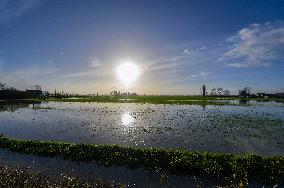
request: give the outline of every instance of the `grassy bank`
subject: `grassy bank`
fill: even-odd
[[[36,187],[40,188],[51,187],[80,187],[84,188],[84,187],[108,188],[115,187],[109,182],[98,179],[84,179],[66,174],[56,175],[48,174],[33,170],[29,168],[21,168],[13,166],[5,165],[0,163],[0,187],[12,188],[17,187]]]
[[[149,171],[158,171],[166,173],[182,175],[201,176],[208,177],[223,183],[240,182],[245,182],[252,179],[271,184],[284,180],[284,156],[264,157],[248,154],[244,155],[238,154],[212,153],[208,152],[191,152],[184,150],[175,150],[152,148],[141,148],[123,147],[115,145],[102,145],[80,144],[75,144],[56,142],[48,142],[25,140],[21,140],[13,139],[2,136],[0,138],[0,147],[13,151],[18,152],[43,156],[63,157],[65,159],[80,161],[95,161],[99,164],[107,166],[126,166],[130,168],[143,168]]]

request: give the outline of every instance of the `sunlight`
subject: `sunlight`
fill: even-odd
[[[132,84],[133,84],[135,80],[137,80],[138,77],[140,73],[139,68],[138,66],[133,63],[129,62],[125,62],[117,67],[116,72],[117,76],[119,80],[124,86],[128,87]]]
[[[135,119],[134,120],[134,116],[133,118],[129,112],[125,112],[127,113],[122,114],[121,119],[121,121],[124,126],[128,126],[132,123],[133,123]]]

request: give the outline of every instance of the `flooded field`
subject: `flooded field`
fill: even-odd
[[[23,104],[19,103],[9,104],[2,104],[0,107],[0,133],[6,136],[14,138],[68,142],[77,143],[112,144],[117,144],[125,146],[150,147],[183,148],[188,150],[209,151],[240,153],[253,153],[263,155],[284,155],[284,108],[270,103],[267,105],[235,106],[225,105],[221,106],[175,105],[140,104],[130,103],[90,103],[42,102],[35,104]]]
[[[272,155],[284,155],[284,108],[277,103],[271,102],[267,103],[254,101],[250,105],[227,105],[215,106],[153,104],[119,103],[42,102],[31,103],[23,102],[0,102],[0,133],[12,138],[79,143],[106,144],[116,144],[126,146],[173,148],[190,150],[237,153],[252,153],[265,156]],[[158,172],[147,172],[142,169],[132,169],[122,166],[115,166],[107,167],[99,165],[94,162],[79,162],[64,160],[60,158],[44,157],[24,154],[24,155],[1,149],[0,154],[0,159],[2,163],[60,176],[66,174],[83,178],[96,178],[105,180],[116,185],[121,184],[131,187],[185,187],[192,186],[213,187],[219,183],[205,178],[168,175]],[[249,181],[249,187],[260,186],[259,182]],[[230,101],[235,104],[239,101]]]

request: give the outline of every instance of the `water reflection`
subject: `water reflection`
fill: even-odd
[[[207,110],[206,109],[206,105],[205,104],[201,104],[203,111]]]
[[[243,99],[241,100],[239,100],[239,104],[242,105],[247,105],[249,102],[249,100]]]
[[[8,111],[9,112],[14,112],[19,109],[24,108],[28,108],[32,103],[33,107],[36,105],[40,106],[41,104],[41,102],[40,101],[36,102],[38,101],[20,100],[11,100],[7,101],[0,101],[0,112]]]
[[[125,113],[121,115],[121,119],[122,125],[127,126],[128,126],[132,123],[133,123],[135,119],[134,118],[129,112],[125,112]]]

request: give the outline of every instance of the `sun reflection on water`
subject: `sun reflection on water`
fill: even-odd
[[[132,123],[133,123],[135,119],[134,118],[129,112],[125,112],[125,113],[121,115],[121,119],[122,125],[127,126],[128,126]]]

